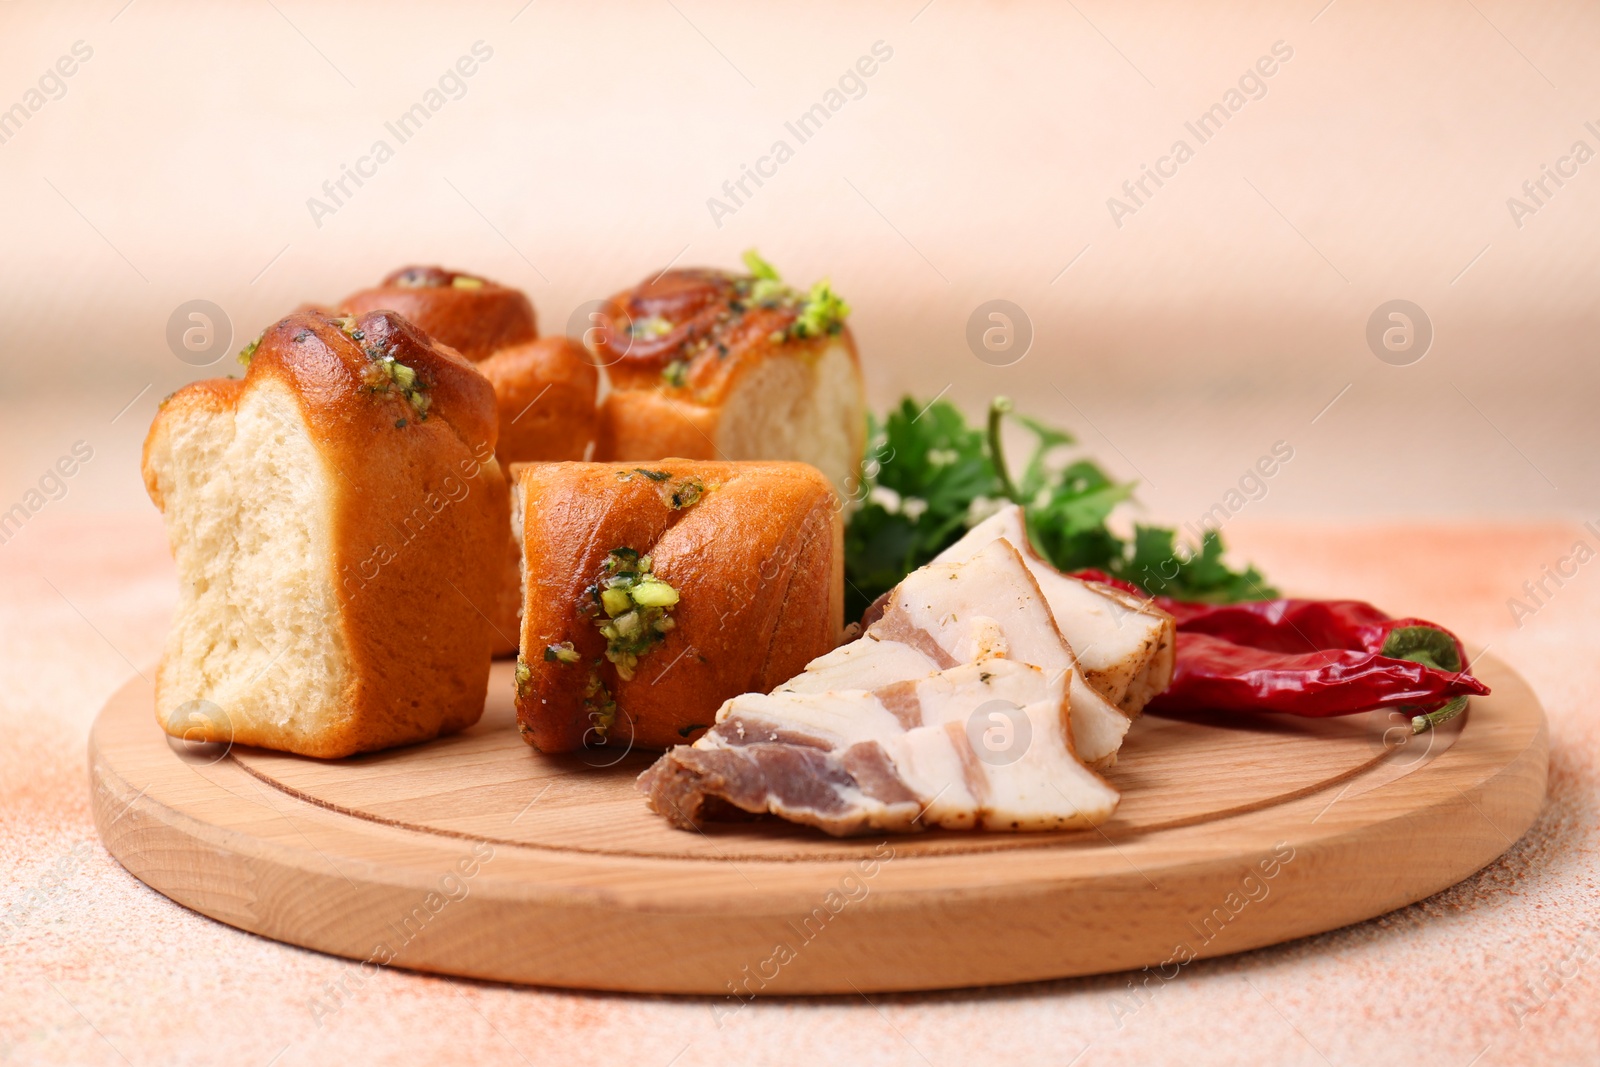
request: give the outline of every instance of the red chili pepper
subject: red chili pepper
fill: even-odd
[[[1149,704],[1148,710],[1177,712],[1207,709],[1246,709],[1311,717],[1345,715],[1391,705],[1413,705],[1437,711],[1413,720],[1414,730],[1426,729],[1459,713],[1469,695],[1486,695],[1490,689],[1471,675],[1462,643],[1445,628],[1417,618],[1393,619],[1372,605],[1361,601],[1285,599],[1217,605],[1151,597],[1133,584],[1089,570],[1075,572],[1074,577],[1109,584],[1148,599],[1174,616],[1177,629],[1176,660],[1172,684]]]

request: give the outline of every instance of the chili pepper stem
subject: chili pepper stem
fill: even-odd
[[[1464,695],[1452,700],[1433,712],[1413,717],[1411,723],[1413,734],[1420,734],[1443,724],[1458,716],[1466,708],[1469,698]]]
[[[1006,465],[1001,438],[1001,429],[1004,416],[1013,410],[1012,401],[1006,397],[996,397],[991,402],[988,417],[987,437],[991,460],[1006,497],[1014,503],[1025,503],[1020,499],[1019,492]]]

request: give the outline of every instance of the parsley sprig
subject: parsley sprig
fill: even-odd
[[[911,571],[927,562],[1008,501],[1024,504],[1030,538],[1040,553],[1062,571],[1096,568],[1156,593],[1181,599],[1227,602],[1268,598],[1277,595],[1253,566],[1237,572],[1226,565],[1221,535],[1208,530],[1198,545],[1180,544],[1174,529],[1137,524],[1128,539],[1106,525],[1115,508],[1133,498],[1134,482],[1118,482],[1090,458],[1062,456],[1075,440],[1069,433],[1013,413],[1010,402],[1000,398],[991,405],[986,429],[971,427],[957,407],[943,400],[923,406],[907,396],[881,423],[874,419],[860,502],[846,531],[847,610],[852,618]],[[1034,434],[1034,447],[1019,475],[1014,476],[1006,464],[999,431],[1010,417]]]
[[[852,308],[832,289],[829,279],[819,280],[803,295],[783,282],[777,270],[753,248],[743,253],[743,261],[750,274],[744,293],[759,307],[792,307],[798,310],[797,318],[785,330],[773,335],[773,341],[810,339],[839,333]]]

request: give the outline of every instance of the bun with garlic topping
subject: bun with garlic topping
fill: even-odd
[[[537,338],[535,309],[522,291],[480,277],[433,266],[408,266],[392,272],[379,286],[352,294],[341,303],[347,314],[385,308],[397,311],[430,335],[473,361],[493,385],[500,429],[496,454],[504,469],[517,462],[584,459],[596,434],[598,373],[583,347],[563,337]],[[497,656],[515,652],[520,598],[516,549],[503,551],[502,590],[491,613]]]
[[[345,312],[359,315],[373,310],[390,309],[419,326],[435,340],[451,347],[472,362],[481,361],[502,348],[538,337],[534,307],[523,292],[476,276],[433,266],[407,266],[390,273],[375,287],[353,293],[340,303]]]
[[[498,454],[502,463],[583,459],[595,434],[598,372],[582,346],[561,337],[538,338],[534,309],[523,292],[482,278],[433,266],[409,266],[391,273],[379,286],[352,294],[341,303],[344,313],[357,314],[381,308],[391,309],[475,363],[494,385],[501,426]]]
[[[661,461],[645,464],[557,463],[522,467],[516,488],[522,517],[525,595],[517,676],[518,723],[525,739],[543,752],[564,752],[587,746],[663,748],[690,740],[712,724],[721,702],[739,693],[770,690],[837,645],[843,622],[842,532],[837,501],[821,472],[801,463]]]
[[[497,425],[492,388],[471,364],[390,310],[355,318],[300,311],[272,326],[240,356],[249,365],[244,378],[194,382],[164,401],[145,442],[142,468],[149,494],[163,514],[180,581],[180,600],[156,680],[156,714],[167,732],[194,740],[243,743],[319,757],[338,757],[431,738],[475,723],[482,711],[490,657],[490,620],[509,519],[504,477],[494,454]],[[202,716],[185,711],[199,700],[213,710]]]
[[[804,461],[820,469],[842,497],[847,496],[865,448],[866,427],[864,388],[854,341],[844,320],[850,310],[824,280],[803,293],[784,285],[773,268],[751,252],[745,258],[752,273],[741,275],[706,269],[670,270],[610,299],[590,337],[597,359],[608,368],[612,389],[601,405],[596,451],[599,460],[648,460],[668,456],[723,460],[776,459]]]

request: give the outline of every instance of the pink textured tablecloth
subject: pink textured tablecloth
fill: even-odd
[[[527,1063],[757,1064],[826,1062],[871,1064],[1076,1063],[1470,1064],[1595,1062],[1599,1048],[1600,895],[1597,891],[1597,642],[1600,566],[1585,563],[1537,606],[1522,591],[1582,541],[1600,549],[1600,538],[1575,524],[1293,526],[1238,523],[1227,531],[1239,555],[1254,559],[1278,584],[1309,594],[1356,596],[1452,625],[1523,672],[1543,700],[1552,727],[1549,803],[1529,834],[1490,866],[1449,891],[1367,923],[1272,948],[1194,964],[1130,1014],[1127,974],[929,995],[759,1001],[720,1023],[709,999],[630,996],[516,988],[388,971],[318,1019],[310,1005],[344,969],[343,961],[247,935],[183,909],[133,879],[100,846],[89,816],[84,743],[99,706],[127,676],[154,663],[176,594],[162,534],[154,513],[94,515],[42,512],[0,550],[0,826],[0,1061],[94,1064]],[[1513,614],[1511,596],[1538,610]]]

